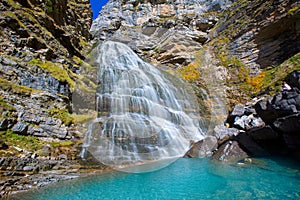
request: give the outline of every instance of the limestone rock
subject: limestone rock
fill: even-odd
[[[228,139],[233,136],[237,136],[240,132],[238,129],[234,128],[228,128],[223,125],[217,125],[214,129],[213,135],[219,140],[219,143],[227,139]]]
[[[20,121],[12,127],[12,131],[18,134],[27,134],[28,126],[28,125]]]
[[[246,115],[244,115],[240,117],[236,117],[234,122],[234,126],[235,126],[240,129],[245,130],[250,130],[256,128],[263,127],[266,125],[260,117],[256,117],[252,114],[248,116]]]
[[[230,39],[230,43],[229,48],[230,54],[240,58],[246,65],[253,75],[260,73],[260,68],[265,68],[271,66],[275,66],[282,63],[283,61],[299,52],[299,29],[296,22],[299,20],[299,12],[296,12],[289,15],[287,14],[289,10],[298,6],[298,2],[285,0],[272,2],[260,0],[244,5],[247,9],[242,9],[238,6],[232,9],[233,15],[227,20],[222,23],[218,28],[217,33],[219,33],[226,30]],[[258,16],[257,14],[258,8],[265,11]],[[238,21],[241,20],[247,23],[242,24]]]

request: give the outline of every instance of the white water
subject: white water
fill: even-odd
[[[100,82],[96,97],[98,116],[89,127],[84,145],[84,151],[89,151],[92,156],[104,164],[126,171],[149,171],[160,168],[172,162],[177,158],[183,156],[189,148],[191,141],[198,141],[204,138],[204,134],[199,125],[199,120],[197,116],[197,104],[194,98],[179,80],[164,73],[139,58],[130,48],[123,44],[115,42],[108,41],[99,46],[96,50],[97,60],[99,67],[98,78]],[[135,166],[133,170],[127,166]]]

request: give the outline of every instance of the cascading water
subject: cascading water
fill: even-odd
[[[86,135],[84,146],[84,151],[89,151],[92,156],[104,164],[125,171],[133,172],[150,171],[160,168],[172,162],[176,159],[183,156],[189,148],[191,141],[198,141],[204,138],[204,132],[199,128],[199,120],[197,114],[197,103],[193,97],[184,86],[183,83],[140,59],[130,48],[123,44],[109,41],[102,44],[96,49],[97,59],[96,61],[99,67],[98,79],[100,83],[96,95],[96,109],[98,113],[98,117],[89,125],[89,129]]]

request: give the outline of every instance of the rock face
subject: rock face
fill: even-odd
[[[44,160],[65,158],[72,160],[77,159],[78,150],[77,145],[82,135],[74,125],[74,118],[70,113],[72,109],[72,93],[77,82],[77,88],[90,89],[87,85],[95,86],[90,79],[83,76],[79,73],[86,71],[86,67],[92,67],[83,62],[91,35],[89,31],[92,21],[92,13],[88,0],[2,0],[0,4],[0,102],[0,126],[1,134],[0,138],[1,154],[1,179],[8,179],[15,174],[28,174],[37,173],[38,160],[28,164],[20,165],[22,158],[37,158]],[[1,189],[5,194],[6,181],[1,182]],[[15,157],[13,163],[6,160],[11,156]],[[13,184],[18,187],[19,177]],[[9,166],[4,166],[9,162]],[[80,81],[78,77],[84,81]]]
[[[244,1],[238,1],[236,5],[232,8],[232,12],[228,14],[228,20],[216,29],[219,35],[223,31],[228,31],[230,41],[229,48],[230,54],[236,56],[242,60],[251,71],[254,74],[259,72],[261,68],[265,68],[278,65],[288,58],[294,55],[300,51],[299,46],[300,33],[299,24],[300,14],[297,10],[299,5],[299,2],[295,0],[291,1],[284,0],[276,1],[264,1],[260,0],[255,2],[247,3]],[[259,10],[255,8],[261,8]]]
[[[229,116],[229,121],[237,113],[236,111],[244,110],[244,112],[238,112],[238,116],[233,121],[229,122],[231,126],[235,126],[239,129],[238,133],[234,137],[230,137],[231,140],[237,141],[240,146],[250,155],[255,156],[264,156],[272,154],[288,155],[288,156],[292,155],[299,156],[300,148],[299,148],[300,112],[298,100],[300,94],[292,90],[288,91],[282,91],[278,93],[271,98],[263,98],[250,107],[245,107],[242,109],[242,105],[237,105]],[[252,123],[249,123],[249,119],[251,119]],[[227,130],[230,128],[222,128]],[[241,124],[241,119],[244,119]]]
[[[63,110],[67,112],[70,110],[70,100],[72,92],[75,87],[75,76],[79,69],[79,64],[86,54],[84,49],[91,38],[89,31],[92,22],[91,18],[92,14],[88,0],[78,0],[74,1],[62,0],[43,0],[39,1],[33,0],[24,0],[11,1],[5,0],[0,3],[1,15],[0,32],[1,36],[0,41],[1,45],[0,49],[1,53],[0,62],[0,86],[1,104],[3,107],[1,116],[4,120],[1,124],[1,130],[11,129],[17,134],[38,136],[39,137],[55,137],[64,139],[70,137],[67,129],[69,124],[65,124],[64,116],[60,114],[54,114],[55,110]]]
[[[113,0],[108,2],[102,10],[98,17],[93,23],[91,31],[94,36],[102,40],[113,40],[122,42],[127,44],[138,53],[145,58],[155,63],[164,64],[174,68],[191,63],[194,58],[193,53],[201,49],[201,45],[209,39],[207,32],[218,20],[215,16],[201,17],[204,12],[224,9],[230,5],[233,1],[192,1],[188,0],[180,1],[139,1]]]

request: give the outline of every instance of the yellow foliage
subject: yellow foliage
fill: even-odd
[[[195,81],[200,78],[200,73],[198,69],[198,67],[196,63],[192,63],[179,69],[177,71],[182,77],[183,79],[188,81],[191,82]]]
[[[246,82],[252,89],[254,93],[258,92],[262,87],[264,83],[265,76],[265,72],[260,72],[259,74],[253,77],[247,76],[246,81]]]
[[[246,80],[248,84],[252,86],[253,87],[257,88],[257,87],[261,86],[264,80],[265,74],[265,72],[260,72],[259,74],[253,77],[250,77]]]

